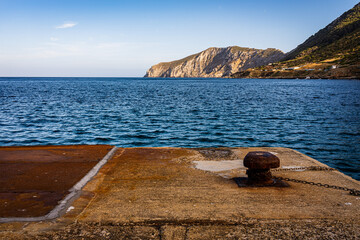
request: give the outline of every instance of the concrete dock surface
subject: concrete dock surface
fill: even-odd
[[[355,239],[360,238],[360,196],[351,195],[349,191],[308,184],[306,182],[326,184],[360,190],[359,182],[297,151],[285,148],[202,148],[196,149],[174,148],[114,148],[108,145],[94,146],[4,147],[0,148],[1,183],[0,194],[0,239],[7,239]],[[243,165],[244,156],[251,151],[267,151],[277,156],[281,160],[280,167],[272,172],[273,176],[289,179],[289,187],[239,187],[234,178],[246,177],[246,169]],[[59,207],[59,201],[64,198],[79,181],[84,183],[80,190]],[[59,208],[58,217],[38,220],[32,218],[48,214],[54,208]],[[106,160],[98,172],[91,169],[105,159]],[[84,181],[89,171],[94,171],[94,176]],[[291,180],[306,181],[301,183]]]

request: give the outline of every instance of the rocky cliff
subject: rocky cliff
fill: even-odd
[[[151,67],[146,73],[145,77],[227,77],[234,73],[244,70],[268,64],[269,63],[278,61],[284,57],[284,53],[279,50],[270,48],[265,50],[249,48],[244,48],[233,46],[234,47],[220,48],[210,48],[201,52],[176,61],[159,63]]]

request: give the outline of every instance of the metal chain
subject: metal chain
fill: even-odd
[[[297,167],[287,168],[283,168],[271,169],[271,172],[288,171],[296,171],[300,170],[317,171],[337,171],[337,169],[332,168],[328,167],[314,166],[308,166],[306,167]]]
[[[360,191],[355,189],[351,189],[346,187],[342,187],[333,185],[318,183],[302,180],[287,178],[273,176],[273,178],[279,180],[290,181],[298,183],[313,185],[315,186],[329,188],[340,190],[347,191],[351,194],[350,195],[356,196],[360,196]],[[315,171],[337,171],[336,169],[327,167],[313,166],[309,166],[311,167],[300,167],[281,169],[273,169],[271,170],[272,172],[287,171],[306,170]]]

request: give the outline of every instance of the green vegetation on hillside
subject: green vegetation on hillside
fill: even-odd
[[[314,35],[308,38],[306,41],[290,52],[279,62],[235,73],[230,77],[241,78],[351,78],[360,79],[360,2],[351,9],[343,14],[327,26],[319,31]]]
[[[248,48],[236,46],[232,46],[230,51],[232,52],[230,53],[242,52],[248,52],[252,50],[258,50],[253,48]]]
[[[198,53],[197,53],[186,57],[181,59],[169,62],[162,62],[156,65],[159,65],[157,66],[168,67],[173,67],[183,63],[184,62],[188,61],[194,58],[200,54],[202,52]]]
[[[353,8],[346,12],[319,32],[309,38],[303,43],[289,53],[287,55],[283,60],[288,62],[289,65],[294,66],[305,63],[323,61],[332,58],[336,58],[343,63],[354,64],[357,62],[356,54],[359,54],[360,44],[360,3]]]

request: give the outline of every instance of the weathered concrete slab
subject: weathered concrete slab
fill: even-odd
[[[182,221],[215,220],[220,221],[241,222],[242,218],[269,218],[273,219],[302,218],[360,218],[360,214],[354,216],[354,212],[359,211],[360,201],[346,192],[302,184],[290,183],[291,187],[287,188],[239,188],[230,177],[238,175],[245,175],[245,171],[227,170],[219,172],[199,170],[195,168],[194,161],[211,160],[219,162],[226,159],[206,159],[194,150],[178,149],[124,149],[115,156],[111,162],[113,166],[104,179],[102,185],[94,191],[97,196],[79,217],[80,221],[91,221],[103,220],[119,223],[143,222],[148,221],[167,221],[171,220]],[[278,173],[276,175],[354,188],[359,187],[358,183],[336,172],[297,171]],[[273,150],[282,160],[282,166],[310,166],[320,164],[294,151],[278,148]],[[241,160],[249,149],[236,149],[238,155]]]
[[[6,218],[37,217],[43,216],[50,212],[68,192],[70,188],[82,178],[112,149],[112,146],[104,145],[96,146],[51,146],[29,147],[0,147],[0,219]]]
[[[360,197],[353,196],[345,191],[292,182],[288,188],[239,188],[232,178],[245,176],[245,169],[242,164],[242,160],[249,151],[263,150],[272,152],[280,158],[282,169],[313,166],[326,166],[298,152],[284,148],[232,148],[210,149],[150,148],[118,149],[115,155],[83,189],[82,194],[72,205],[67,214],[53,222],[41,222],[24,225],[17,223],[0,224],[0,236],[12,237],[23,236],[38,238],[56,237],[68,239],[81,236],[87,239],[223,239],[247,238],[252,239],[275,238],[324,238],[345,239],[360,237]],[[351,188],[360,189],[360,183],[336,171],[276,171],[273,175]]]

